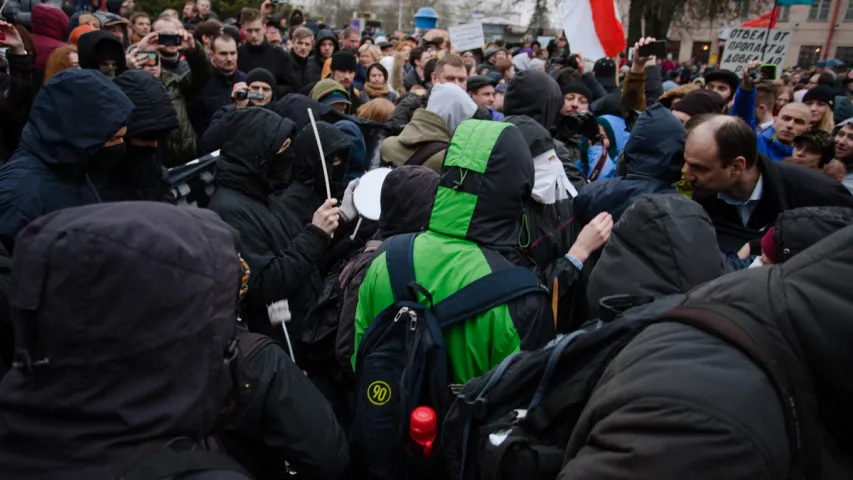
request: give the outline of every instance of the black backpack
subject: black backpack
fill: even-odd
[[[222,452],[205,450],[188,438],[177,438],[170,441],[161,447],[141,457],[124,468],[114,477],[118,480],[162,480],[184,478],[188,475],[197,475],[208,472],[212,478],[216,478],[217,473],[228,472],[228,478],[243,478],[251,480],[252,476],[246,469],[235,460]]]
[[[350,437],[352,461],[357,478],[384,479],[427,479],[442,478],[444,468],[440,442],[437,436],[433,455],[427,458],[414,454],[408,447],[410,414],[417,406],[428,406],[435,410],[439,427],[452,401],[448,360],[441,330],[527,294],[541,294],[547,298],[547,291],[531,271],[518,267],[497,271],[479,279],[435,305],[427,306],[419,304],[417,294],[423,294],[432,305],[431,295],[416,283],[413,260],[413,246],[417,233],[391,237],[386,252],[387,267],[395,302],[377,316],[365,333],[356,356],[356,382],[354,418]]]
[[[467,383],[449,411],[442,429],[442,439],[450,479],[555,479],[566,461],[565,449],[581,414],[606,367],[634,337],[654,322],[670,321],[688,324],[718,337],[740,350],[765,371],[778,393],[782,404],[795,471],[814,472],[819,461],[814,423],[805,411],[805,381],[796,360],[775,344],[764,330],[735,310],[717,305],[700,308],[671,308],[671,302],[663,302],[664,314],[654,308],[641,308],[641,314],[629,313],[611,323],[598,322],[560,338],[538,351],[517,353],[486,374]],[[803,478],[820,478],[812,474]]]

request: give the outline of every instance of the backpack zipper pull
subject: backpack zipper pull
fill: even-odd
[[[396,323],[396,322],[400,320],[403,314],[408,314],[409,312],[409,308],[407,307],[402,307],[395,316],[393,321]]]
[[[411,311],[407,313],[409,313],[410,319],[409,327],[410,331],[414,331],[416,330],[417,322],[417,315],[415,311]]]

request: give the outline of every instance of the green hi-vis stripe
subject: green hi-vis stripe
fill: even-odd
[[[499,122],[479,120],[469,120],[460,124],[454,133],[445,158],[444,167],[457,167],[483,174],[486,170],[491,152],[500,135],[510,124]]]
[[[440,185],[436,194],[435,205],[430,220],[430,229],[447,235],[459,238],[465,238],[473,216],[478,197],[469,193],[457,191]]]

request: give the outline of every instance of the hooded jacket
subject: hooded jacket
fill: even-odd
[[[835,232],[853,224],[853,209],[842,207],[803,207],[782,212],[778,217],[774,226],[773,242],[775,247],[775,263],[783,263]]]
[[[4,5],[3,16],[12,23],[17,23],[22,25],[32,31],[31,13],[34,6],[44,3],[60,8],[62,3],[55,0],[51,0],[44,2],[37,0],[7,0]]]
[[[354,343],[354,325],[359,289],[364,279],[366,270],[377,254],[376,249],[382,242],[395,235],[424,231],[428,225],[439,181],[439,174],[423,166],[403,166],[392,170],[383,182],[380,198],[381,211],[378,232],[363,251],[346,266],[339,277],[342,296],[339,327],[336,344],[336,357],[346,372],[352,370],[351,361]]]
[[[214,213],[198,209],[181,209],[162,204],[133,202],[104,204],[68,209],[41,217],[22,231],[13,259],[14,304],[20,311],[14,321],[32,334],[24,346],[34,360],[49,359],[47,363],[34,366],[31,374],[24,368],[14,368],[0,381],[0,470],[12,478],[115,478],[116,470],[175,437],[201,441],[213,427],[234,383],[226,357],[237,328],[235,306],[241,273],[230,229]]]
[[[91,159],[122,127],[126,126],[133,110],[133,104],[110,79],[98,72],[89,70],[68,69],[59,73],[40,89],[30,113],[29,120],[23,130],[19,149],[7,163],[0,167],[0,239],[9,251],[13,253],[16,234],[35,218],[60,209],[100,202],[100,198],[87,173]]]
[[[685,132],[682,124],[670,111],[658,103],[644,111],[636,121],[624,150],[624,154],[627,176],[594,182],[579,192],[574,205],[576,217],[584,226],[601,212],[610,212],[615,222],[639,195],[650,193],[666,193],[675,191],[672,185],[680,179],[685,141]]]
[[[658,323],[635,337],[607,367],[580,417],[567,448],[561,479],[584,478],[634,479],[639,478],[688,478],[695,479],[744,478],[793,479],[791,453],[780,398],[764,371],[739,350],[715,336],[690,326],[676,323]],[[847,311],[852,307],[848,285],[828,278],[848,278],[853,272],[853,228],[846,227],[781,265],[739,271],[719,278],[689,293],[684,306],[723,305],[737,311],[743,322],[764,330],[778,347],[794,357],[806,383],[806,401],[798,403],[800,432],[814,433],[802,440],[820,453],[821,472],[805,478],[836,479],[853,477],[853,446],[848,433],[853,426],[853,418],[848,407],[853,398],[847,372],[851,354],[849,343],[853,330]],[[662,430],[678,435],[661,435]]]
[[[515,127],[505,123],[471,120],[462,123],[456,130],[445,160],[427,231],[416,237],[414,245],[414,266],[417,282],[429,292],[435,304],[486,274],[512,266],[500,252],[509,253],[516,246],[524,203],[530,199],[534,178],[530,153],[522,136]],[[553,320],[546,295],[531,294],[494,308],[463,323],[452,326],[443,332],[454,383],[462,383],[489,370],[513,352],[541,347],[554,337]],[[359,291],[355,319],[354,366],[358,347],[365,332],[378,314],[393,303],[384,245],[368,269]]]
[[[66,45],[65,40],[68,35],[68,29],[69,19],[60,8],[47,4],[38,4],[33,7],[32,16],[32,32],[31,36],[36,49],[35,67],[44,70],[50,56],[55,49]]]
[[[318,268],[329,241],[329,236],[319,228],[301,221],[275,198],[269,179],[269,169],[277,160],[278,152],[286,140],[293,137],[295,130],[293,123],[266,110],[255,107],[246,107],[229,113],[223,120],[234,135],[223,144],[217,165],[216,190],[208,206],[240,234],[241,242],[240,252],[252,272],[248,286],[248,292],[241,306],[241,317],[252,331],[281,339],[280,329],[271,326],[266,306],[287,298],[293,318],[289,325],[293,338],[299,338],[305,314],[317,299],[320,287]]]
[[[540,124],[553,135],[558,117],[564,102],[560,88],[555,80],[543,72],[532,70],[526,70],[515,75],[508,87],[504,102],[504,115],[508,117],[514,115],[522,115],[530,117]],[[576,145],[569,147],[559,140],[555,140],[555,150],[563,165],[567,176],[578,191],[587,183],[574,164],[580,157],[580,151]]]
[[[291,63],[291,57],[284,49],[273,46],[265,40],[258,47],[245,42],[238,50],[238,70],[248,73],[256,68],[264,68],[272,74],[275,80],[275,85],[271,85],[277,98],[282,98],[286,95],[296,90]]]
[[[99,70],[100,64],[103,59],[112,59],[116,61],[116,76],[121,74],[127,69],[124,49],[120,41],[112,34],[103,30],[96,30],[85,34],[81,36],[78,42],[78,58],[80,68],[84,69]]]
[[[168,149],[167,160],[169,166],[182,165],[191,160],[197,158],[197,144],[200,137],[196,135],[190,118],[189,105],[199,96],[210,80],[213,74],[213,68],[202,45],[196,40],[196,48],[185,53],[186,62],[190,69],[185,73],[178,75],[167,70],[161,70],[160,80],[168,92],[177,113],[179,127],[171,132],[166,141]]]
[[[327,29],[323,29],[316,33],[314,44],[314,54],[308,59],[313,64],[312,73],[316,67],[317,76],[316,79],[312,80],[314,82],[319,81],[322,77],[322,72],[328,59],[323,57],[320,53],[320,44],[325,40],[332,40],[334,45],[333,53],[340,51],[340,46],[337,37],[333,31]]]
[[[161,150],[157,147],[140,147],[127,142],[125,158],[109,172],[92,175],[103,201],[126,201],[137,200],[162,201],[167,189],[163,176]],[[178,128],[178,120],[176,112],[168,93],[159,80],[149,73],[142,70],[130,70],[116,78],[116,84],[134,104],[134,111],[127,125],[126,139],[163,140],[172,131]]]
[[[380,150],[383,163],[403,166],[426,142],[450,142],[451,134],[444,119],[437,114],[422,108],[415,111],[410,121],[398,136],[385,138]],[[429,158],[423,165],[439,173],[447,150],[441,150]]]

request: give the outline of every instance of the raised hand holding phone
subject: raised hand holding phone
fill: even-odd
[[[21,37],[16,28],[8,22],[0,20],[0,46],[9,48],[9,53],[16,55],[21,55],[26,54]]]

